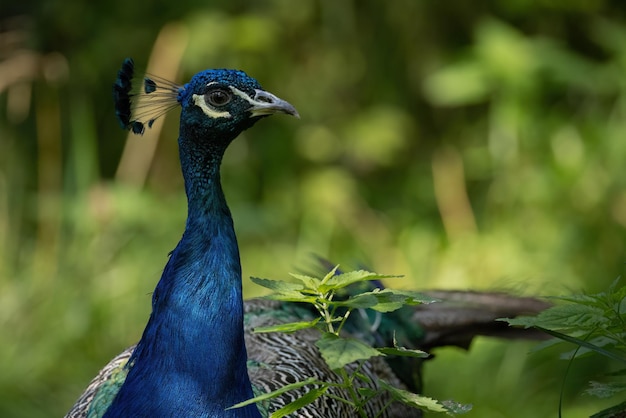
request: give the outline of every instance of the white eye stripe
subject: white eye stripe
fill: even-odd
[[[227,111],[217,111],[208,106],[205,100],[204,95],[193,94],[192,97],[195,105],[201,108],[202,111],[209,117],[214,119],[221,118],[230,118],[233,116]],[[208,83],[211,84],[213,83]]]
[[[248,102],[252,105],[259,103],[256,101],[247,94],[240,90],[232,86],[228,86],[234,94],[242,98]]]

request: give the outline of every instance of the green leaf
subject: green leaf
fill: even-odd
[[[315,277],[297,274],[293,273],[289,273],[290,276],[302,282],[305,288],[309,289],[316,290],[321,283],[320,279]]]
[[[571,302],[577,304],[589,306],[594,307],[598,307],[600,306],[599,302],[599,298],[595,295],[579,294],[573,294],[575,295],[553,296],[549,297],[549,299],[561,300],[562,301]]]
[[[534,317],[520,317],[506,320],[512,325],[517,325],[527,327],[539,327],[553,330],[558,329],[592,330],[607,325],[610,321],[604,314],[603,310],[596,307],[573,303],[570,304],[558,305],[541,312],[540,314]]]
[[[527,328],[531,328],[536,325],[538,321],[536,316],[520,316],[513,318],[499,318],[495,320],[499,321],[508,322],[512,326],[517,326]]]
[[[375,273],[362,270],[335,275],[332,277],[322,286],[320,286],[320,291],[325,292],[342,288],[358,282],[377,280],[402,277],[403,276],[386,275],[382,275]]]
[[[315,297],[306,294],[306,289],[301,284],[254,277],[251,277],[251,280],[258,285],[265,287],[274,291],[275,293],[265,296],[266,299],[292,302],[315,303]]]
[[[304,289],[302,285],[295,283],[288,282],[268,279],[253,277],[249,277],[253,282],[259,285],[267,288],[276,292],[281,292],[279,293],[288,292],[298,292]]]
[[[345,301],[337,302],[333,302],[334,305],[348,307],[354,309],[365,309],[374,306],[378,303],[378,298],[368,292],[351,297]]]
[[[341,302],[333,302],[335,305],[348,307],[354,309],[361,309],[368,308],[382,312],[390,312],[398,309],[405,305],[413,305],[433,303],[438,301],[438,300],[417,292],[405,291],[400,291],[389,289],[381,290],[377,289],[372,291],[359,294]]]
[[[341,368],[348,364],[358,360],[366,360],[372,357],[384,355],[364,342],[353,338],[343,338],[327,332],[323,334],[321,338],[315,343],[319,349],[322,356],[331,369],[336,370]]]
[[[323,285],[327,283],[334,275],[335,277],[336,272],[339,267],[339,265],[336,265],[335,267],[328,272],[322,280],[321,283]]]
[[[385,289],[391,292],[398,296],[402,296],[406,298],[406,304],[410,305],[429,304],[439,302],[441,302],[441,299],[435,298],[419,292],[408,290],[401,290]]]
[[[379,298],[379,303],[371,307],[371,309],[381,312],[390,312],[398,309],[406,305],[413,306],[423,304],[428,304],[440,301],[439,300],[422,294],[418,292],[399,290],[386,289],[379,292],[381,295]]]
[[[393,397],[395,399],[409,406],[433,412],[447,412],[447,408],[436,400],[431,398],[420,395],[394,387],[383,380],[378,380],[381,388],[389,392]]]
[[[312,328],[322,319],[319,317],[311,321],[294,322],[269,326],[255,328],[253,332],[258,333],[281,332],[287,333],[291,333],[300,330],[305,329]]]
[[[420,350],[409,349],[402,347],[386,347],[382,348],[377,348],[377,350],[386,355],[391,355],[408,357],[419,358],[426,358],[430,357],[430,354],[424,351]]]
[[[251,404],[263,401],[274,398],[282,394],[291,390],[297,389],[304,386],[318,384],[322,384],[324,383],[313,377],[306,380],[283,386],[277,390],[257,396],[242,402],[236,404],[228,408],[226,410],[240,408]]]
[[[327,385],[326,387],[316,388],[312,389],[301,397],[283,407],[271,414],[270,418],[282,418],[313,402],[324,394],[328,389]]]
[[[266,299],[289,302],[294,302],[314,304],[317,300],[316,296],[311,296],[305,295],[299,292],[283,292],[279,293],[274,293],[263,297]]]

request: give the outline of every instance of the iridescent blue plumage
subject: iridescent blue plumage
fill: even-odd
[[[124,63],[114,86],[116,113],[121,125],[139,134],[152,125],[155,119],[174,105],[182,106],[179,140],[180,157],[188,200],[188,218],[183,236],[171,255],[153,295],[152,313],[141,340],[129,361],[129,372],[121,389],[106,412],[105,417],[261,417],[255,405],[235,410],[225,410],[230,406],[250,398],[253,394],[246,366],[247,356],[244,342],[242,286],[239,253],[232,220],[220,183],[219,168],[225,149],[239,133],[253,125],[263,116],[279,112],[298,115],[293,106],[262,90],[257,81],[238,70],[209,70],[199,73],[182,87],[151,76],[144,79],[142,93],[132,94],[133,62],[128,58]]]

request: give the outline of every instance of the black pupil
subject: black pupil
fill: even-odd
[[[208,94],[208,99],[211,104],[218,106],[224,105],[230,101],[230,96],[226,91],[222,90],[214,90]]]

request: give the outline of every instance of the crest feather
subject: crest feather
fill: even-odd
[[[130,58],[126,58],[123,63],[113,87],[113,94],[116,116],[122,128],[130,130],[136,134],[143,134],[146,127],[151,128],[155,120],[178,105],[178,97],[182,87],[170,81],[160,77],[148,74],[142,79],[135,79],[134,61]]]

